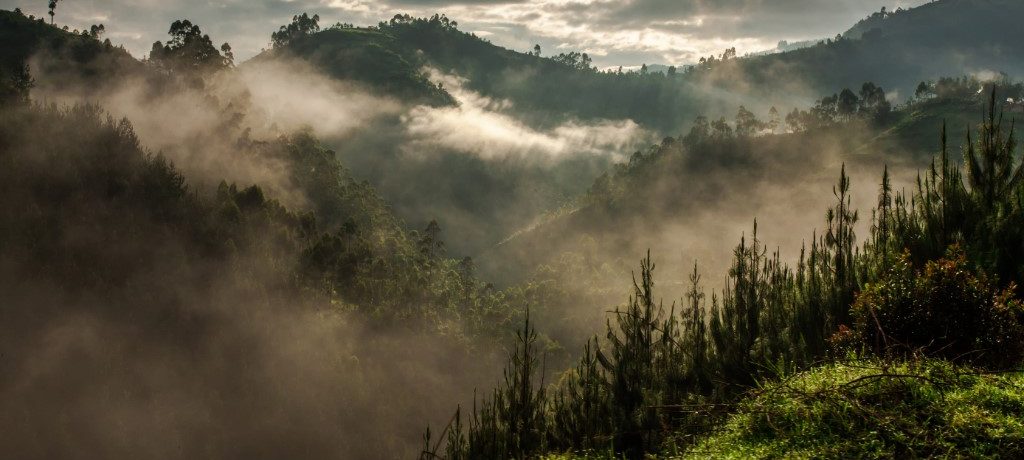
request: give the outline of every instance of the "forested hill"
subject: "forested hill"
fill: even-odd
[[[912,95],[918,82],[948,75],[1006,72],[1012,76],[1024,73],[1019,29],[1014,25],[1015,18],[1024,17],[1024,3],[1007,0],[943,0],[905,11],[877,13],[846,32],[809,48],[768,55],[738,57],[728,51],[684,70],[661,72],[598,72],[585,54],[561,51],[510,51],[459,29],[456,22],[445,17],[417,18],[401,15],[370,28],[339,25],[282,44],[283,52],[310,60],[336,76],[367,82],[411,96],[444,104],[445,91],[424,80],[419,73],[424,65],[466,78],[466,87],[485,95],[512,101],[517,111],[539,125],[573,117],[584,119],[630,119],[666,135],[676,135],[700,113],[711,115],[728,112],[741,104],[766,109],[772,105],[783,107],[808,104],[817,96],[838,87],[855,87],[868,80],[888,89],[892,98],[902,100]],[[275,52],[271,51],[256,59],[264,59]]]
[[[344,27],[333,27],[314,34],[296,34],[295,38],[276,40],[275,48],[259,55],[251,61],[257,63],[274,59],[300,58],[308,61],[325,73],[340,80],[357,81],[378,90],[383,94],[394,96],[407,101],[439,105],[450,104],[454,102],[449,94],[429,81],[421,70],[425,62],[415,53],[415,49],[397,40],[395,36],[376,29]]]
[[[789,52],[703,65],[698,78],[715,86],[750,88],[765,94],[778,90],[780,85],[790,94],[798,94],[809,89],[821,93],[836,87],[852,86],[870,80],[890,90],[900,100],[912,95],[917,82],[952,74],[997,74],[1001,72],[1018,77],[1024,70],[1024,49],[1018,45],[1024,36],[1019,26],[1020,17],[1024,17],[1024,3],[1013,0],[942,0],[908,10],[879,12],[861,22],[844,34],[811,47]]]
[[[45,73],[53,75],[74,75],[75,79],[90,84],[96,84],[140,69],[142,65],[121,47],[114,46],[109,40],[96,40],[102,29],[71,33],[43,23],[41,19],[33,20],[16,12],[0,10],[0,87],[0,97],[5,97],[15,90],[14,86],[26,84],[29,77],[26,67],[30,58],[44,56],[52,59],[37,59],[37,64],[47,65],[42,69],[33,69],[33,73]]]
[[[513,333],[509,325],[528,301],[510,300],[517,293],[496,290],[475,278],[471,261],[446,258],[437,223],[421,232],[409,231],[368,183],[354,179],[335,154],[306,130],[280,134],[260,129],[259,116],[215,89],[209,70],[232,72],[226,58],[198,28],[179,20],[171,28],[181,34],[158,46],[160,57],[141,62],[89,32],[66,31],[17,13],[1,12],[5,78],[0,107],[0,302],[0,423],[4,458],[75,458],[86,445],[93,455],[106,458],[250,457],[255,452],[272,457],[410,458],[423,423],[489,380],[491,351]],[[101,94],[100,87],[132,100],[134,118],[82,101],[115,102]],[[84,92],[65,105],[47,100],[53,87]],[[434,359],[443,360],[448,378],[421,380]],[[139,77],[154,84],[136,86]]]
[[[668,80],[651,75],[601,73],[592,68],[589,58],[579,53],[564,53],[558,56],[546,57],[506,49],[459,29],[457,23],[444,16],[421,18],[398,15],[391,20],[372,27],[356,27],[343,23],[322,30],[314,26],[275,43],[275,48],[253,58],[254,62],[283,57],[297,57],[312,63],[328,74],[365,83],[391,94],[439,103],[451,103],[448,93],[423,78],[423,70],[428,67],[465,78],[467,88],[487,96],[514,101],[516,111],[532,123],[540,125],[557,123],[568,117],[587,119],[631,119],[642,124],[672,131],[694,111],[695,92],[682,81]]]
[[[337,79],[360,82],[406,101],[438,105],[453,104],[451,94],[427,79],[422,69],[429,67],[466,78],[466,87],[487,96],[507,99],[534,124],[552,124],[570,117],[585,119],[629,119],[667,135],[676,135],[699,114],[713,115],[729,112],[740,104],[761,108],[805,105],[824,92],[872,81],[888,90],[899,101],[912,95],[917,83],[947,75],[1006,72],[1012,76],[1024,74],[1024,51],[1017,45],[1022,37],[1014,18],[1024,17],[1024,3],[1009,0],[943,0],[912,9],[874,14],[835,39],[807,48],[776,54],[737,58],[729,52],[678,72],[598,72],[587,57],[581,53],[523,52],[506,49],[459,29],[457,23],[443,16],[419,19],[401,15],[369,28],[341,24],[321,30],[318,25],[280,37],[273,48],[253,59],[254,63],[283,56],[303,58]],[[6,71],[40,49],[40,43],[55,43],[54,29],[10,12],[2,12],[4,44],[11,44],[0,53]],[[119,67],[131,64],[129,54],[108,44],[72,37],[69,43],[76,44],[68,62],[88,60],[106,48]],[[100,67],[86,70],[95,75]]]
[[[865,35],[878,34],[893,37],[912,38],[921,43],[929,42],[938,44],[961,43],[986,43],[997,44],[1019,39],[1021,32],[1012,26],[1017,23],[1023,8],[1020,2],[1012,0],[943,0],[930,2],[915,8],[907,9],[888,10],[884,8],[861,21],[842,35],[849,38],[860,38]],[[956,30],[960,33],[948,33]]]

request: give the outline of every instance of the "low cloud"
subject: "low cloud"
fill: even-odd
[[[333,79],[322,74],[303,61],[291,60],[284,62],[277,60],[252,63],[240,68],[236,78],[247,92],[254,109],[265,119],[287,133],[307,126],[322,135],[341,136],[363,127],[378,117],[397,114],[401,109],[401,104],[395,100],[371,95],[369,91],[354,84]]]
[[[457,107],[443,107],[439,108],[423,106],[413,108],[401,118],[412,141],[407,146],[407,151],[412,153],[438,147],[476,155],[486,159],[493,159],[513,157],[532,160],[555,160],[575,155],[597,155],[619,160],[622,154],[649,143],[653,135],[630,120],[603,121],[588,123],[572,120],[549,129],[536,129],[510,115],[511,101],[488,98],[466,88],[464,79],[431,71],[432,79],[441,82],[459,103]]]

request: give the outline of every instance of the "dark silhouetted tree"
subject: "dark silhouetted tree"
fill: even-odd
[[[51,24],[54,24],[55,10],[59,0],[49,0],[48,7],[48,14],[51,18]]]
[[[754,113],[748,110],[744,106],[740,106],[735,120],[735,124],[736,134],[739,136],[751,136],[756,134],[763,129],[765,124],[756,117]]]
[[[220,50],[228,66],[234,65],[234,57],[232,49],[229,43],[225,42],[221,46]]]
[[[311,35],[320,31],[320,28],[318,23],[320,19],[319,15],[314,14],[311,18],[306,12],[302,14],[293,16],[291,24],[281,26],[279,30],[271,34],[272,44],[274,48],[278,48],[283,47],[298,38]]]
[[[860,100],[854,92],[849,89],[845,89],[838,95],[836,110],[839,116],[848,120],[856,114]]]
[[[199,26],[192,23],[188,20],[178,20],[173,22],[168,32],[171,38],[166,44],[155,42],[150,52],[150,60],[161,65],[168,70],[205,73],[219,70],[229,65],[229,60],[219,52],[208,35],[203,34]]]

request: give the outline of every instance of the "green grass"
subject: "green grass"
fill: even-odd
[[[666,452],[664,457],[701,458],[916,458],[924,457],[997,458],[1024,458],[1024,374],[980,375],[970,369],[960,368],[941,362],[926,362],[914,364],[898,364],[886,369],[876,363],[830,365],[766,387],[744,401],[719,433],[707,438],[685,453]]]
[[[1024,373],[987,374],[937,361],[884,365],[874,361],[830,365],[764,386],[740,403],[735,414],[714,434],[686,449],[665,448],[656,458],[719,459],[982,458],[1024,459]],[[544,460],[609,460],[619,458],[608,452],[550,454]]]

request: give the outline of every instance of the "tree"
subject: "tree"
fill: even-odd
[[[48,4],[48,13],[51,18],[51,24],[54,24],[55,9],[59,0],[50,0]]]
[[[578,70],[592,70],[591,63],[592,65],[592,60],[587,53],[582,53],[574,51],[567,53],[562,53],[550,59],[556,62]]]
[[[831,96],[823,98],[812,108],[810,112],[812,116],[809,120],[818,125],[827,125],[835,122],[838,113],[839,95],[835,94]]]
[[[740,106],[735,120],[736,132],[737,136],[751,136],[763,129],[764,123],[758,119],[751,111],[747,110],[744,106]]]
[[[225,43],[221,45],[221,52],[228,66],[232,66],[234,63],[234,57],[232,49],[229,43],[225,42]]]
[[[533,55],[539,57],[541,56],[541,47],[539,44],[535,44],[535,45],[533,48]]]
[[[919,99],[923,99],[934,95],[934,91],[932,87],[933,86],[928,83],[922,80],[917,87],[915,93],[915,97]]]
[[[839,95],[837,100],[836,109],[838,115],[848,120],[857,112],[860,100],[855,93],[849,89],[844,89]]]
[[[28,66],[23,66],[18,68],[5,80],[0,82],[0,106],[9,103],[23,103],[28,101],[29,93],[30,89],[34,86],[34,81],[30,75]]]
[[[778,128],[781,126],[781,121],[780,114],[778,110],[775,106],[771,106],[769,113],[769,118],[768,127],[773,133],[777,133]]]
[[[712,122],[711,126],[712,132],[713,137],[717,139],[728,139],[733,137],[733,130],[728,123],[724,117],[719,119],[719,120]]]
[[[91,25],[89,32],[89,36],[95,39],[99,39],[105,31],[105,27],[102,23],[98,25]]]
[[[422,254],[429,259],[434,259],[443,255],[444,243],[441,237],[441,230],[440,226],[436,220],[431,220],[425,229],[423,230],[421,239],[419,241],[419,247]]]
[[[202,73],[210,72],[226,68],[230,63],[229,58],[222,56],[208,35],[203,34],[199,26],[192,23],[188,20],[178,20],[173,22],[168,32],[172,39],[165,44],[155,41],[150,54],[150,60],[163,66],[169,70],[178,71],[198,71]],[[222,50],[230,51],[230,46],[221,46]]]
[[[280,48],[285,46],[299,38],[311,35],[320,31],[320,28],[318,23],[320,19],[319,15],[314,14],[311,18],[306,12],[302,14],[293,16],[291,23],[282,27],[276,32],[272,33],[271,39],[274,48]]]
[[[885,91],[871,82],[864,83],[860,92],[860,97],[859,110],[862,115],[876,121],[880,121],[890,113],[892,108],[886,97]]]
[[[711,134],[711,126],[709,120],[704,116],[698,116],[695,121],[690,131],[683,139],[684,144],[692,147],[707,140]]]
[[[789,128],[791,132],[798,132],[802,131],[808,127],[804,121],[806,118],[804,114],[798,109],[794,109],[791,113],[785,116],[785,125]]]

